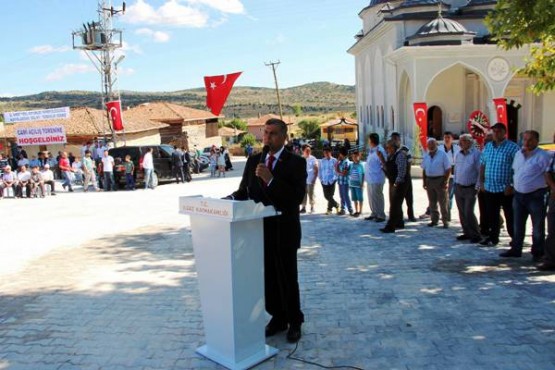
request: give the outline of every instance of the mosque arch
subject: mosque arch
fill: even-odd
[[[413,96],[410,77],[406,71],[403,71],[400,78],[398,94],[399,108],[399,113],[398,111],[399,118],[397,131],[406,137],[408,136],[412,137],[411,129],[413,120],[412,119],[412,112]]]
[[[439,75],[453,68],[453,67],[462,66],[473,73],[477,75],[484,81],[486,86],[488,90],[488,96],[493,96],[493,88],[490,86],[486,77],[481,70],[469,64],[462,61],[458,61],[448,65],[443,68],[439,69],[428,81],[424,91],[424,95],[426,96],[428,92],[430,87]]]

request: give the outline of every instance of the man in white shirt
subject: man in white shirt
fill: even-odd
[[[103,155],[101,161],[102,161],[102,165],[104,177],[104,184],[103,182],[104,191],[108,191],[112,190],[115,191],[115,184],[113,180],[113,174],[114,160],[112,156],[110,156],[108,150],[104,150]]]
[[[142,165],[144,172],[144,174],[145,190],[149,188],[154,189],[153,182],[153,173],[154,169],[152,152],[152,148],[149,147],[143,157]]]
[[[304,144],[302,148],[303,157],[306,159],[307,179],[306,182],[306,193],[302,201],[300,213],[306,213],[306,206],[308,200],[311,206],[310,213],[314,212],[315,201],[314,196],[314,187],[316,180],[318,177],[318,161],[311,153],[311,146],[308,144]]]
[[[451,168],[452,170],[451,175],[453,175],[455,163],[455,157],[461,150],[459,145],[453,142],[454,136],[452,132],[446,131],[443,136],[444,142],[442,145],[439,145],[438,149],[445,152],[447,155],[451,164]],[[455,191],[454,180],[454,176],[451,176],[449,180],[448,189],[448,200],[449,222],[451,218],[451,211],[453,203],[454,195]]]
[[[25,165],[20,167],[19,173],[18,171],[17,176],[18,181],[16,189],[16,197],[23,198],[23,190],[25,187],[26,198],[30,198],[32,186],[30,182],[31,178],[31,173],[27,169]]]
[[[428,196],[431,215],[431,223],[428,224],[429,227],[437,226],[439,221],[438,202],[444,229],[449,227],[447,196],[447,192],[451,169],[451,164],[446,153],[438,150],[437,142],[434,138],[430,138],[427,142],[428,151],[425,155],[421,167],[423,170],[423,186],[426,191]]]
[[[546,209],[545,208],[545,196],[547,192],[547,185],[545,177],[545,171],[549,166],[551,158],[548,153],[538,147],[539,139],[539,132],[532,130],[524,131],[522,149],[515,153],[512,168],[514,172],[513,181],[514,194],[512,204],[514,222],[512,243],[510,249],[500,254],[501,257],[521,257],[527,219],[530,214],[533,228],[532,237],[533,242],[531,250],[534,262],[539,262],[544,255]]]
[[[15,173],[11,171],[11,167],[10,165],[6,165],[3,169],[3,173],[0,180],[0,198],[4,197],[3,196],[4,189],[11,188],[12,188],[15,197],[17,185],[17,176]]]
[[[55,196],[56,195],[55,190],[55,186],[54,175],[52,170],[50,170],[50,166],[48,163],[44,165],[44,170],[42,171],[41,172],[44,185],[49,185],[51,189],[51,195]]]
[[[385,211],[385,205],[383,191],[385,180],[385,173],[383,167],[383,163],[387,155],[384,148],[379,143],[380,139],[378,133],[373,133],[368,136],[369,144],[369,149],[365,167],[365,180],[368,184],[367,189],[368,200],[371,211],[370,216],[365,218],[365,220],[373,220],[376,222],[384,222],[386,218]]]

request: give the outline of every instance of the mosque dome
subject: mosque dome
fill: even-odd
[[[439,45],[458,45],[467,43],[471,43],[476,33],[468,31],[463,25],[456,21],[439,16],[439,17],[423,25],[415,34],[407,39],[410,46]]]

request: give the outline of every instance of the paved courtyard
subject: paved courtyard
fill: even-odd
[[[0,200],[0,369],[223,369],[218,365],[197,355],[194,350],[203,343],[203,327],[188,216],[177,214],[179,195],[225,196],[237,187],[245,160],[240,160],[226,179],[209,179],[206,174],[195,178],[192,183],[162,185],[155,190],[107,193],[64,193],[44,199]],[[383,235],[377,230],[383,225],[346,216],[327,216],[319,185],[317,213],[302,216],[303,238],[299,259],[301,295],[306,321],[295,356],[327,366],[349,365],[365,369],[555,369],[555,275],[535,271],[528,252],[522,259],[502,260],[496,255],[505,247],[483,248],[454,240],[461,229],[456,221],[449,230],[425,227],[426,222],[407,223],[406,229],[394,234]],[[287,343],[283,334],[267,341],[281,352],[255,369],[314,369],[318,367],[286,358],[295,346]],[[420,180],[414,180],[417,214],[422,213],[427,204]]]

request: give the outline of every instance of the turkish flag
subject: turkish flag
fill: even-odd
[[[418,102],[413,104],[414,113],[417,125],[419,128],[419,139],[423,150],[426,151],[427,149],[427,136],[428,132],[427,128],[428,124],[427,119],[427,104],[424,102]]]
[[[204,76],[205,87],[207,92],[206,104],[213,114],[217,116],[221,113],[223,107],[228,97],[235,82],[242,72],[231,73],[231,74],[215,76]]]
[[[497,114],[497,122],[503,123],[506,127],[507,130],[508,126],[507,109],[506,99],[504,98],[495,98],[497,99],[493,99],[493,100]]]
[[[106,108],[108,112],[110,118],[112,122],[112,127],[114,131],[121,131],[125,128],[123,128],[123,123],[121,115],[121,103],[118,99],[118,101],[111,101],[106,103]]]

